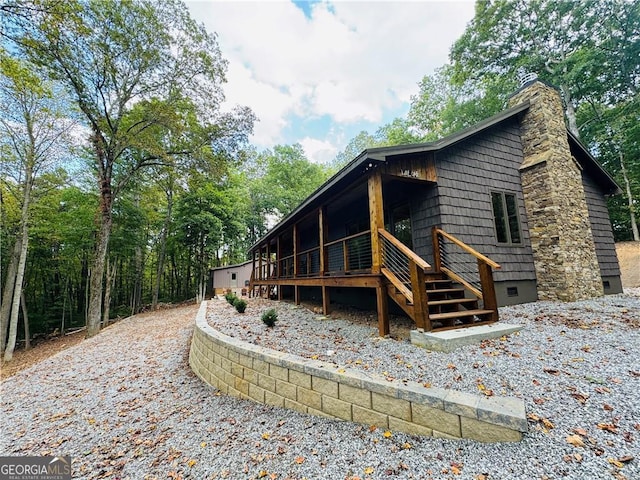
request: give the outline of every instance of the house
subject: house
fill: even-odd
[[[242,295],[243,289],[246,293],[249,288],[250,279],[253,268],[253,261],[248,261],[240,264],[214,268],[210,269],[209,274],[209,291],[211,295],[218,295],[223,294],[230,290],[238,296]]]
[[[359,304],[377,309],[380,336],[388,333],[388,307],[395,306],[413,319],[419,332],[496,322],[498,318],[498,306],[542,300],[572,301],[623,291],[605,196],[619,193],[619,187],[565,126],[562,102],[556,89],[536,79],[523,85],[510,99],[510,108],[476,125],[432,143],[366,149],[304,201],[251,248],[252,267],[251,288],[256,294],[277,290],[278,299],[321,301],[325,314],[333,303]]]

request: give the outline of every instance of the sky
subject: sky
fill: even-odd
[[[474,13],[474,2],[461,0],[383,1],[288,1],[191,0],[186,2],[193,17],[217,35],[223,57],[228,61],[227,82],[224,87],[228,109],[238,105],[249,106],[259,119],[250,140],[260,151],[278,145],[301,144],[309,160],[320,163],[330,162],[362,129],[371,133],[398,117],[404,117],[409,109],[411,96],[418,93],[421,79],[446,63],[450,47],[463,32]]]

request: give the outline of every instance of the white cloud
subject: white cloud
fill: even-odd
[[[268,147],[280,143],[295,143],[303,140],[285,138],[283,131],[289,124],[291,115],[312,118],[328,115],[336,124],[351,124],[363,121],[382,124],[389,120],[385,115],[406,105],[422,77],[447,61],[448,50],[473,15],[473,2],[373,2],[324,2],[313,5],[311,18],[307,18],[300,9],[290,2],[239,2],[196,1],[188,3],[193,16],[218,34],[223,56],[230,61],[225,90],[229,103],[250,106],[259,118],[252,141],[260,146]],[[316,146],[327,141],[316,139]]]
[[[326,140],[321,140],[309,137],[305,137],[299,141],[304,150],[306,156],[311,162],[318,163],[327,163],[334,159],[338,151],[335,145]]]

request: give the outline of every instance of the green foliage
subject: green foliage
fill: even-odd
[[[239,313],[244,313],[246,309],[248,303],[244,300],[239,298],[236,298],[233,303],[233,305]]]
[[[272,308],[264,312],[261,317],[262,322],[268,327],[270,328],[274,327],[278,319],[278,316],[276,310]]]
[[[267,150],[256,154],[253,163],[252,170],[248,176],[249,183],[248,192],[250,203],[250,216],[253,230],[264,232],[270,217],[280,219],[288,214],[328,179],[330,171],[324,166],[310,162],[305,156],[301,144],[293,145],[278,145],[272,150]]]
[[[234,292],[228,291],[224,296],[225,300],[232,306],[237,298]]]

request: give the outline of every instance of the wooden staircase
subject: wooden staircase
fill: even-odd
[[[428,316],[431,326],[431,330],[442,330],[472,326],[481,324],[492,323],[493,310],[484,309],[479,307],[480,301],[467,289],[442,274],[433,273],[425,275],[425,289],[427,297]],[[410,286],[403,292],[390,282],[387,286],[388,294],[402,309],[411,319],[417,320],[413,299],[407,298],[406,291],[410,290]]]
[[[381,267],[380,271],[385,279],[387,293],[416,324],[417,329],[426,331],[443,330],[492,323],[498,320],[498,311],[491,268],[501,268],[498,264],[478,252],[451,235],[438,228],[434,228],[433,241],[435,256],[435,263],[433,267],[383,229],[379,229],[382,257]],[[443,245],[445,241],[477,260],[479,283],[473,284],[455,271],[455,266],[449,263]]]

